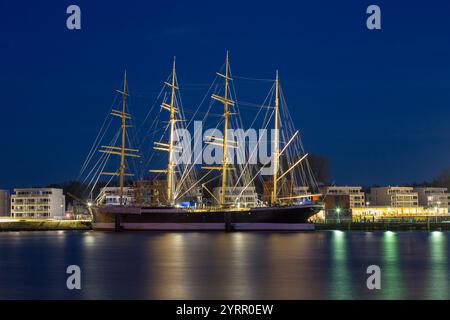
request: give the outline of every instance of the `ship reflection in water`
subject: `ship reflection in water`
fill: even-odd
[[[60,232],[20,232],[0,233],[0,299],[6,299],[169,299],[450,299],[450,269],[449,258],[450,232],[364,232],[320,231],[307,233],[223,233],[219,232],[203,233],[144,233]],[[66,267],[73,264],[80,265],[82,272],[82,290],[66,290]],[[382,277],[381,290],[368,290],[366,286],[366,267],[374,264],[380,266]]]

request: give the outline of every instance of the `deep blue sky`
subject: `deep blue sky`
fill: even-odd
[[[176,54],[180,83],[208,83],[213,79],[215,71],[222,65],[226,48],[230,50],[233,74],[237,75],[268,78],[279,68],[285,93],[307,150],[330,157],[334,181],[339,184],[396,184],[429,179],[450,165],[450,4],[449,0],[415,1],[265,1],[43,1],[26,3],[22,1],[2,0],[0,7],[0,57],[1,127],[0,188],[21,187],[59,182],[75,178],[114,96],[114,91],[120,84],[123,71],[127,67],[133,98],[130,102],[138,117],[144,115],[161,87],[161,82],[168,75],[172,57]],[[82,31],[70,31],[65,28],[66,7],[71,4],[80,5],[82,12]],[[382,31],[366,30],[366,7],[376,3],[382,8]],[[187,92],[184,106],[197,105],[205,91]]]

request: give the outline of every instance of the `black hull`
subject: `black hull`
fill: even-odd
[[[253,208],[246,211],[229,210],[207,211],[197,211],[193,212],[184,209],[176,208],[116,207],[104,207],[97,212],[94,221],[94,229],[113,229],[116,216],[120,219],[120,228],[130,230],[222,230],[243,229],[245,228],[257,230],[269,229],[283,229],[298,228],[298,225],[307,223],[310,218],[323,208],[318,205],[304,205],[302,206],[289,206]]]

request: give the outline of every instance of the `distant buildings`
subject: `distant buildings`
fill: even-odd
[[[323,196],[324,208],[315,218],[341,222],[354,220],[361,221],[387,219],[408,219],[412,218],[425,219],[431,216],[444,218],[448,217],[450,205],[450,194],[446,188],[428,187],[388,186],[371,188],[370,193],[365,194],[361,186],[325,186],[320,188],[320,192]],[[0,189],[0,216],[10,216],[16,218],[65,218],[65,197],[62,189],[50,188],[25,188],[23,189],[14,189],[14,193],[10,196],[8,191]],[[142,180],[134,182],[132,187],[124,187],[124,205],[151,206],[167,205],[167,185],[165,180],[158,180],[146,181]],[[261,202],[258,197],[255,187],[226,187],[225,205],[243,208],[250,208],[260,206]],[[186,194],[178,195],[176,206],[189,206],[202,207],[209,204],[220,205],[221,188],[217,187],[207,194],[203,194],[203,187],[197,186]],[[288,183],[280,187],[281,192],[298,204],[304,204],[315,200],[319,195],[312,195],[308,187],[296,187]],[[100,192],[97,202],[102,205],[120,205],[120,187],[103,187]],[[271,193],[271,182],[267,180],[264,184],[263,202],[269,202]],[[74,217],[80,217],[84,215],[86,210],[83,205],[78,204],[73,210],[68,212]]]
[[[167,191],[167,181],[164,179],[160,179],[156,180],[138,180],[133,182],[134,194],[135,205],[154,206],[167,205],[167,198],[168,200]],[[189,191],[182,194],[176,195],[178,196],[176,200],[178,204],[185,202],[194,202],[198,204],[201,204],[203,200],[202,193],[202,189],[200,185],[196,187],[192,187]]]
[[[295,186],[293,189],[293,196],[295,200],[296,198],[296,203],[299,204],[309,203],[313,200],[319,200],[319,198],[317,195],[313,196],[307,186]]]
[[[358,207],[365,207],[365,195],[360,186],[325,186],[320,188],[324,198],[324,211],[323,217],[328,220],[334,220],[339,222],[346,221],[351,221],[353,208]]]
[[[120,187],[104,187],[101,188],[98,200],[99,203],[105,205],[121,205],[120,198]],[[135,202],[134,195],[134,188],[130,187],[123,187],[123,205],[131,205]]]
[[[344,209],[351,209],[357,207],[365,207],[365,194],[362,190],[362,186],[326,186],[321,188],[321,191],[324,196],[325,207],[326,209],[333,208],[339,205]]]
[[[425,219],[432,216],[435,217],[439,217],[448,218],[449,213],[447,208],[428,208],[420,206],[412,207],[398,207],[376,206],[369,206],[371,207],[359,208],[352,208],[352,219],[357,221],[366,220],[376,220],[374,221],[388,219],[392,220],[417,219]]]
[[[0,190],[0,216],[10,216],[10,196],[9,191],[5,190]]]
[[[419,205],[424,207],[431,208],[450,208],[450,193],[447,192],[447,188],[425,187],[417,187],[413,189],[418,195]]]
[[[376,187],[370,189],[370,205],[373,206],[401,207],[409,207],[409,208],[418,206],[418,193],[413,191],[413,187],[393,186],[387,186],[385,187]]]
[[[133,182],[134,191],[134,195],[136,204],[141,205],[157,206],[163,204],[167,203],[167,184],[166,180],[138,180]]]
[[[243,208],[249,208],[257,206],[258,199],[255,187],[227,187],[225,190],[225,205],[238,207]],[[218,205],[221,197],[221,187],[216,187],[213,191],[214,197],[214,201],[215,205]]]
[[[305,199],[311,200],[311,193],[309,189],[309,187],[305,186],[295,186],[293,189],[293,195],[296,196],[300,196],[305,197]]]
[[[297,192],[301,192],[299,193],[306,191],[301,187],[296,187],[288,178],[287,180],[283,182],[284,183],[278,185],[277,193],[279,200],[282,198],[286,197],[295,196]],[[272,196],[273,190],[273,181],[270,179],[268,179],[263,182],[263,190],[262,201],[266,203],[271,203]]]
[[[418,187],[416,188],[405,186],[393,186],[377,187],[371,188],[367,195],[362,191],[362,187],[334,186],[321,187],[321,191],[324,196],[324,219],[331,221],[355,220],[360,221],[387,219],[425,219],[430,216],[437,217],[448,217],[450,204],[450,195],[445,188]]]
[[[48,188],[28,188],[26,189],[14,189],[14,193],[11,197],[11,216],[18,218],[63,218],[65,211],[65,197],[62,189]]]

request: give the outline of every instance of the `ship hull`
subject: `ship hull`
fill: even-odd
[[[95,218],[93,224],[94,230],[115,230],[116,226],[115,222],[116,216],[119,217],[119,224],[121,230],[239,230],[285,230],[289,231],[302,230],[314,230],[313,224],[308,223],[308,219],[321,210],[322,207],[318,205],[303,205],[301,206],[263,207],[244,210],[230,210],[190,211],[185,209],[179,208],[123,207],[103,207],[95,213]]]

